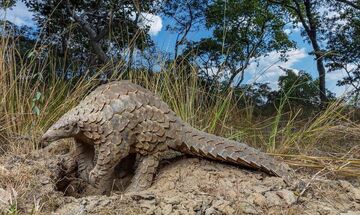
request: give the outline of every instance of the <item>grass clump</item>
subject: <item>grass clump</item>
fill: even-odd
[[[354,169],[358,167],[360,156],[353,153],[358,149],[356,142],[360,137],[360,126],[352,117],[353,111],[345,104],[339,100],[334,101],[321,111],[317,110],[306,116],[304,108],[292,106],[288,92],[283,95],[271,114],[256,116],[256,105],[248,101],[245,94],[231,89],[224,90],[219,84],[206,85],[198,75],[195,67],[187,67],[187,74],[173,72],[171,68],[164,67],[161,71],[155,73],[139,70],[118,73],[114,73],[109,80],[114,80],[128,79],[149,89],[162,97],[181,118],[196,127],[207,132],[244,142],[268,152],[285,158],[290,164],[317,168],[326,166],[323,161],[339,165],[335,168],[340,169],[342,173],[357,175]],[[22,58],[16,48],[16,44],[10,38],[2,37],[0,55],[0,152],[27,153],[38,148],[38,139],[43,132],[64,113],[75,105],[94,88],[103,82],[101,78],[105,71],[113,68],[116,72],[122,65],[109,65],[96,69],[97,72],[68,77],[57,72],[58,64],[49,56],[41,57],[34,55]],[[349,141],[344,146],[344,141]],[[182,70],[178,66],[177,71]]]

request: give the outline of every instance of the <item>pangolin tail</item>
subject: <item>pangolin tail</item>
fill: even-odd
[[[191,154],[216,160],[228,162],[239,165],[245,166],[250,168],[257,169],[272,175],[280,177],[288,184],[292,184],[294,177],[294,171],[286,164],[284,162],[278,161],[272,157],[243,143],[230,140],[200,131],[188,125],[183,127],[183,137],[176,149],[187,154]]]

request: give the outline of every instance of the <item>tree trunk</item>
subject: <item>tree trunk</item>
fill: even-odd
[[[320,99],[322,103],[324,103],[328,101],[326,93],[326,72],[323,61],[323,57],[324,57],[319,46],[315,36],[310,34],[309,37],[310,40],[313,48],[316,59],[316,63],[319,77],[319,81]]]
[[[326,71],[323,62],[323,56],[319,55],[316,54],[317,68],[319,75],[319,81],[320,95],[320,99],[322,103],[324,103],[328,101],[328,99],[326,93],[326,81],[325,77]]]
[[[323,54],[317,40],[317,35],[318,27],[317,22],[315,19],[312,9],[312,4],[310,0],[304,0],[305,10],[305,12],[309,25],[307,25],[305,20],[303,16],[302,15],[301,10],[297,2],[295,1],[298,7],[299,12],[298,13],[300,17],[301,21],[310,40],[314,51],[314,54],[316,58],[317,67],[319,78],[319,94],[322,105],[323,107],[327,101],[328,101],[326,93],[326,72],[323,61]]]
[[[326,72],[323,61],[323,54],[317,41],[318,24],[318,21],[314,15],[313,7],[316,1],[306,0],[301,1],[297,0],[292,0],[292,4],[287,4],[283,1],[268,0],[272,3],[285,6],[290,10],[296,13],[297,16],[302,24],[307,35],[311,43],[316,59],[317,68],[319,76],[319,94],[322,105],[328,101],[326,94],[326,82],[325,75],[326,77]],[[305,8],[305,13],[303,12]]]
[[[244,69],[242,68],[243,69],[239,69],[235,71],[231,72],[232,73],[230,79],[229,77],[229,81],[225,88],[225,90],[229,89],[230,88],[232,83],[233,83],[235,78],[236,78],[237,75],[241,73],[240,79],[235,86],[235,88],[238,88],[240,86],[244,79]]]

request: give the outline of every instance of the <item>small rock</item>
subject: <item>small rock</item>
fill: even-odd
[[[241,203],[239,206],[239,207],[241,210],[242,214],[259,214],[259,211],[256,210],[255,206],[248,203]]]
[[[360,201],[360,189],[356,188],[355,187],[353,193],[354,191],[354,199],[357,199],[355,200]]]
[[[263,193],[269,191],[270,188],[266,186],[260,185],[256,185],[258,186],[255,186],[251,188],[252,192],[259,193]]]
[[[168,215],[172,214],[172,206],[170,204],[166,204],[163,208],[162,206],[162,212],[164,215]]]
[[[169,198],[165,198],[164,201],[165,202],[169,204],[176,205],[180,204],[180,198],[177,196],[176,196]]]
[[[219,211],[225,214],[234,214],[235,212],[235,210],[231,207],[229,202],[224,200],[218,200],[213,203],[213,207]]]
[[[216,215],[220,214],[219,211],[218,211],[213,207],[211,207],[205,210],[205,215]]]
[[[352,194],[352,198],[359,202],[360,202],[360,189],[358,188],[353,187],[351,191],[352,191],[353,195]]]
[[[273,192],[266,192],[265,194],[266,200],[266,204],[269,206],[277,206],[281,205],[281,200],[279,196],[275,194],[277,193]]]
[[[167,189],[171,190],[176,188],[174,187],[176,187],[174,182],[169,182],[167,183],[162,186],[166,189]]]
[[[351,184],[351,183],[348,182],[343,180],[340,180],[339,182],[341,187],[345,189],[346,191],[350,191],[353,187]]]
[[[232,199],[236,199],[237,195],[237,193],[233,190],[231,190],[227,192],[227,195]]]
[[[6,176],[9,175],[10,171],[9,173],[9,169],[8,171],[4,166],[0,166],[0,175]]]
[[[85,205],[89,204],[88,203],[88,200],[86,199],[82,199],[84,200],[81,200],[80,204]]]
[[[317,212],[320,214],[333,215],[339,214],[337,213],[339,212],[335,209],[331,207],[324,205],[322,205],[321,208],[319,208]]]
[[[162,215],[162,211],[160,207],[157,207],[154,212],[153,214],[158,215]]]
[[[282,198],[286,203],[288,205],[290,205],[296,202],[296,198],[293,192],[292,192],[288,190],[282,189],[284,190],[277,191],[276,194]]]
[[[359,201],[360,199],[360,189],[356,188],[350,183],[346,181],[341,180],[340,182],[340,186],[346,190],[347,192],[351,193],[351,198]]]
[[[174,211],[173,209],[172,215],[180,215],[180,212],[177,210]]]
[[[183,203],[185,207],[189,209],[189,211],[195,211],[197,207],[198,209],[199,205],[199,202],[188,200],[190,201],[186,201]]]
[[[39,182],[43,185],[49,184],[50,183],[50,179],[47,177],[40,177],[39,180]]]
[[[196,213],[194,212],[189,212],[189,211],[184,209],[180,209],[179,211],[178,209],[179,215],[192,215]]]
[[[265,206],[266,202],[266,198],[264,196],[259,193],[254,193],[252,196],[253,203],[256,205],[261,207]]]
[[[147,207],[149,208],[145,208],[144,212],[145,211],[147,215],[151,215],[155,213],[156,207],[152,205],[152,206]]]
[[[154,207],[155,207],[155,203],[151,201],[142,201],[140,207],[146,209],[146,211]]]
[[[1,188],[0,189],[0,211],[4,211],[2,210],[5,209],[10,205],[11,199],[11,193]]]

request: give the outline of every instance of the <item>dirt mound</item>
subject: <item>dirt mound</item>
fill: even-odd
[[[172,159],[164,162],[151,188],[143,192],[123,194],[119,191],[114,191],[111,196],[88,196],[77,198],[70,194],[80,191],[84,183],[70,176],[65,177],[60,164],[62,156],[67,151],[62,149],[38,151],[30,155],[15,156],[9,155],[0,159],[0,210],[4,213],[23,213],[48,214],[52,212],[56,214],[204,214],[295,214],[304,214],[360,214],[360,188],[346,181],[340,180],[310,179],[310,176],[298,175],[303,181],[292,187],[287,187],[280,178],[267,176],[261,173],[243,169],[233,166],[195,158]]]

